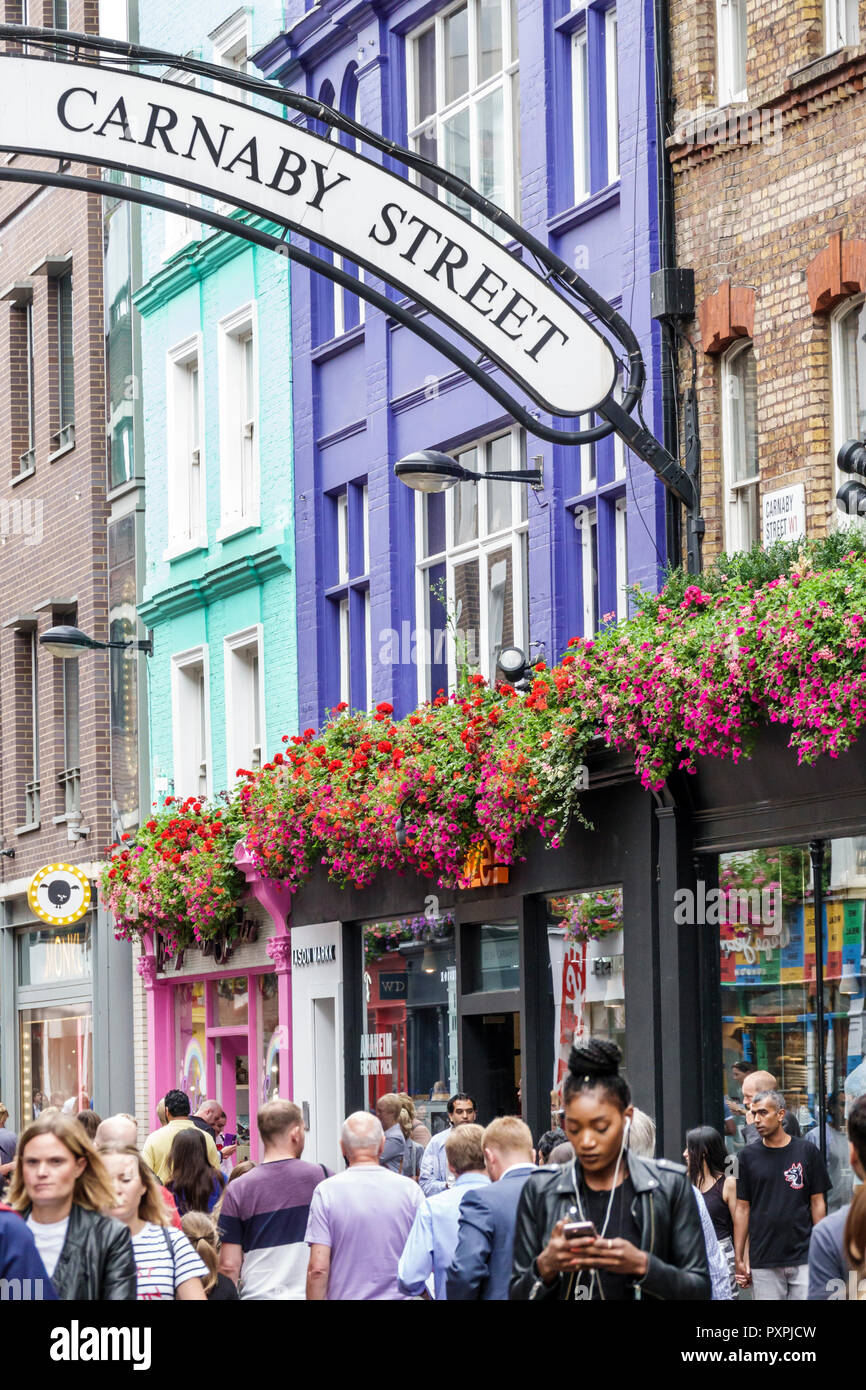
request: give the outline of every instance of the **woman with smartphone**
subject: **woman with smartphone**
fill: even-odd
[[[574,1161],[562,1167],[538,1170],[525,1185],[518,1210],[510,1298],[627,1301],[643,1297],[663,1299],[710,1299],[711,1287],[699,1215],[685,1169],[679,1164],[643,1159],[629,1152],[628,1139],[633,1111],[629,1086],[620,1072],[621,1050],[608,1040],[590,1039],[585,1046],[572,1048],[564,1090],[564,1130],[574,1150]]]

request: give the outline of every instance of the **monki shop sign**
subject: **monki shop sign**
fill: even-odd
[[[280,116],[210,92],[111,67],[4,54],[0,63],[0,149],[118,169],[191,189],[268,218],[330,248],[401,291],[478,347],[544,410],[561,417],[587,413],[610,396],[617,371],[613,350],[596,330],[546,279],[482,229],[408,180],[350,148],[306,130]]]

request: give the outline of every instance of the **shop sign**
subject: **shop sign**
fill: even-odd
[[[361,1034],[360,1056],[362,1076],[376,1076],[393,1075],[392,1064],[393,1042],[391,1032],[381,1033]]]
[[[467,881],[470,888],[488,887],[492,885],[509,883],[509,866],[494,864],[493,850],[489,839],[485,839],[481,845],[469,853],[464,861],[463,876]]]
[[[762,542],[765,547],[772,545],[776,540],[791,540],[804,539],[806,535],[805,487],[802,482],[783,488],[764,493],[762,499],[763,534]]]
[[[292,967],[302,967],[310,965],[336,961],[336,943],[293,949],[292,954]]]
[[[30,986],[65,982],[71,980],[86,978],[89,973],[89,958],[90,936],[88,926],[84,925],[74,930],[39,930],[23,934],[21,941],[20,983]]]
[[[34,914],[42,920],[54,926],[70,925],[84,916],[91,907],[91,892],[89,880],[78,867],[60,863],[44,866],[34,876],[28,890],[28,903]]]
[[[405,998],[407,986],[407,976],[405,972],[396,972],[394,973],[381,973],[378,977],[380,999],[393,998]]]
[[[189,188],[268,217],[364,267],[422,305],[482,350],[545,410],[566,417],[588,412],[609,397],[617,373],[613,350],[595,327],[539,273],[450,205],[338,140],[328,140],[281,117],[223,96],[139,73],[65,60],[57,51],[50,62],[10,54],[2,59],[3,101],[0,116],[0,149],[110,167]]]

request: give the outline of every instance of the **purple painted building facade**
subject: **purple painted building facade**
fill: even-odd
[[[318,726],[327,708],[342,700],[359,707],[387,699],[400,715],[453,681],[457,653],[492,677],[499,647],[516,644],[531,656],[554,660],[574,633],[587,635],[627,611],[626,583],[654,587],[664,550],[665,496],[654,474],[611,438],[581,449],[551,445],[517,429],[494,400],[421,339],[330,282],[295,265],[291,273],[300,721]],[[552,248],[622,312],[639,337],[648,367],[645,420],[660,435],[657,329],[650,318],[649,276],[658,263],[652,19],[650,0],[621,0],[566,10],[565,0],[460,0],[456,3],[326,1],[302,12],[300,0],[288,0],[286,31],[255,57],[263,75],[334,105],[375,130],[462,174]],[[544,491],[505,484],[461,485],[448,494],[422,499],[393,477],[394,462],[420,448],[442,448],[477,469],[544,465]]]

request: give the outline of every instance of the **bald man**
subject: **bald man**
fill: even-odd
[[[747,1122],[743,1129],[743,1143],[752,1143],[758,1141],[760,1137],[755,1125],[751,1121],[751,1104],[756,1094],[768,1091],[775,1091],[779,1089],[775,1077],[767,1071],[754,1071],[746,1075],[742,1083],[743,1101]],[[782,1127],[787,1134],[793,1138],[801,1138],[801,1128],[795,1115],[786,1109],[783,1116]]]
[[[120,1113],[102,1120],[96,1131],[94,1142],[98,1150],[116,1147],[122,1148],[126,1147],[137,1148],[138,1133],[136,1120],[128,1114]],[[181,1229],[181,1221],[173,1195],[164,1186],[160,1185],[161,1193],[173,1226]]]

